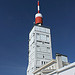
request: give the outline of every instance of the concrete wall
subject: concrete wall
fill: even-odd
[[[58,73],[60,75],[75,75],[75,66],[71,67],[70,68],[65,70]]]

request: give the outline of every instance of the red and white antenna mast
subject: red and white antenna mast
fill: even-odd
[[[38,1],[38,14],[40,10],[39,1],[39,0]]]
[[[39,0],[38,1],[38,12],[35,16],[35,24],[37,24],[41,26],[43,24],[42,15],[40,12]]]

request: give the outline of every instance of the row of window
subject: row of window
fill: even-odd
[[[41,61],[41,64],[44,65],[49,62],[44,61]]]
[[[40,53],[41,54],[37,53],[37,58],[39,59],[43,59],[50,60],[51,56],[50,55],[52,54],[44,54],[44,55]]]
[[[49,44],[51,43],[47,42],[37,40],[37,43],[44,44]]]
[[[44,65],[49,62],[46,61],[43,61],[37,60],[36,64],[39,66]]]
[[[46,35],[37,33],[36,36],[37,40],[49,41],[49,35]]]
[[[39,48],[41,46],[38,45],[35,47]],[[50,49],[50,47],[47,47],[47,49]]]
[[[36,27],[36,30],[42,32],[46,33],[50,33],[50,29],[40,27]]]
[[[47,37],[48,39],[49,35],[47,35],[36,33],[36,36],[40,37],[38,36],[43,37]],[[31,39],[34,35],[35,37],[35,33],[33,33],[31,37]]]
[[[44,44],[45,43],[46,44],[50,44],[49,40],[49,36],[47,34],[46,36],[48,36],[46,38],[43,36],[42,35],[40,39],[40,36],[37,36],[37,43]],[[32,38],[31,40],[29,39],[30,40],[29,45],[32,45],[34,42],[35,41],[33,37]],[[44,41],[48,41],[49,42],[44,42]],[[40,42],[40,40],[41,40],[41,41]]]
[[[37,52],[41,52],[50,54],[50,51],[52,50],[48,49],[43,49],[39,48],[38,47]]]

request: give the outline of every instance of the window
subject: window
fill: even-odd
[[[41,47],[39,46],[37,45],[37,47]]]
[[[45,28],[40,28],[41,33],[42,32],[45,32]]]
[[[44,59],[44,54],[43,57]]]
[[[38,32],[36,35],[37,40],[40,40],[40,36]]]
[[[43,41],[38,41],[37,39],[37,42],[41,42]]]
[[[46,35],[46,41],[49,41],[49,35]]]
[[[41,63],[43,66],[43,61]]]
[[[44,42],[41,43],[44,44]]]
[[[50,47],[47,47],[47,49],[50,49]]]
[[[49,35],[46,35],[46,37],[49,37]]]
[[[41,64],[43,65],[47,62],[44,61],[42,61]]]
[[[38,68],[40,67],[35,67]]]
[[[41,40],[45,41],[46,40],[46,36],[42,34],[41,35]]]
[[[47,44],[49,44],[49,42],[44,42]]]

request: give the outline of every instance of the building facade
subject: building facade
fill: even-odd
[[[28,66],[27,75],[31,75],[31,73],[35,70],[39,68],[43,65],[44,65],[49,62],[50,62],[51,59],[52,61],[52,54],[51,41],[50,29],[48,28],[47,28],[40,26],[37,25],[33,27],[29,35],[29,62]]]

